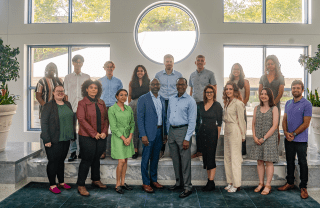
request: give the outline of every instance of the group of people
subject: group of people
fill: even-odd
[[[213,72],[205,68],[206,61],[204,55],[198,55],[195,62],[197,69],[189,77],[190,95],[186,91],[188,83],[181,73],[173,69],[174,57],[168,53],[164,58],[165,69],[159,72],[150,81],[146,68],[139,64],[134,70],[129,86],[129,92],[123,88],[121,80],[113,76],[115,65],[111,60],[105,63],[106,76],[96,81],[91,80],[90,76],[80,71],[85,59],[79,54],[71,59],[75,71],[65,77],[64,83],[58,77],[57,66],[53,63],[48,64],[45,70],[45,77],[39,80],[36,89],[36,97],[40,104],[41,134],[48,159],[47,172],[50,184],[50,192],[60,193],[59,188],[70,189],[70,186],[64,183],[64,161],[70,148],[71,155],[69,161],[76,159],[76,140],[78,135],[81,154],[77,185],[79,193],[84,196],[90,195],[84,186],[90,167],[92,184],[102,189],[107,187],[100,181],[100,157],[104,158],[109,125],[112,133],[111,142],[111,157],[118,160],[115,191],[121,194],[126,190],[133,190],[125,181],[128,157],[135,159],[139,156],[138,149],[141,140],[143,148],[141,164],[142,187],[145,192],[153,193],[155,189],[165,188],[157,180],[159,158],[163,156],[167,142],[172,159],[176,182],[169,190],[184,189],[178,197],[183,198],[192,194],[191,171],[191,158],[203,156],[203,168],[207,170],[208,180],[202,191],[210,191],[215,189],[214,179],[216,170],[215,154],[223,120],[224,124],[224,160],[227,183],[226,190],[231,193],[240,191],[241,181],[242,154],[246,154],[245,141],[247,121],[245,107],[249,99],[250,85],[246,79],[241,65],[237,63],[232,66],[230,77],[223,90],[223,106],[216,100],[217,92],[217,84]],[[265,71],[259,82],[259,97],[260,103],[254,110],[252,126],[254,144],[248,157],[257,160],[257,170],[260,182],[255,191],[267,196],[271,191],[271,183],[274,171],[273,163],[279,161],[278,147],[280,140],[279,126],[280,116],[280,102],[284,89],[284,79],[277,56],[271,55],[266,58]],[[287,164],[287,184],[277,190],[285,191],[294,187],[295,157],[297,153],[300,167],[300,185],[302,198],[308,198],[307,188],[308,172],[306,156],[308,129],[312,113],[312,104],[302,96],[304,85],[300,80],[294,80],[291,85],[293,99],[287,101],[282,124],[285,136],[285,145]],[[193,131],[196,135],[197,152],[191,156],[191,147]],[[79,124],[79,130],[76,134],[77,119]],[[267,183],[263,184],[266,171]],[[124,105],[128,98],[129,106]],[[56,176],[59,182],[56,186]]]

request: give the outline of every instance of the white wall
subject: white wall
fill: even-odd
[[[151,78],[157,71],[162,70],[162,66],[150,62],[139,53],[135,46],[133,35],[134,24],[141,11],[150,4],[156,2],[152,0],[111,0],[111,23],[86,23],[64,24],[26,24],[26,0],[0,0],[0,35],[3,39],[4,43],[21,49],[21,53],[18,57],[21,67],[20,78],[18,82],[9,82],[9,88],[11,93],[22,95],[18,105],[17,113],[14,117],[9,136],[9,141],[39,141],[39,132],[26,132],[27,118],[27,92],[26,88],[27,84],[26,46],[34,44],[111,44],[111,58],[116,64],[115,76],[121,78],[126,89],[134,67],[138,64],[145,65]],[[297,24],[245,24],[223,23],[223,0],[180,0],[179,2],[186,6],[193,12],[197,19],[200,27],[200,39],[196,48],[189,58],[178,64],[174,68],[179,71],[187,78],[195,69],[194,61],[197,54],[202,54],[206,56],[207,68],[214,71],[218,86],[218,97],[222,97],[223,76],[223,44],[268,45],[289,45],[310,46],[313,55],[320,41],[320,0],[311,0],[312,24],[305,25]],[[313,73],[311,79],[312,90],[319,86],[320,71]]]

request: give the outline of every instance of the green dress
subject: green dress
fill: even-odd
[[[124,159],[132,157],[133,154],[135,154],[133,143],[133,138],[131,141],[130,145],[126,146],[121,138],[120,138],[122,135],[127,138],[129,137],[130,133],[134,133],[135,124],[134,119],[133,112],[130,106],[124,105],[125,110],[123,112],[116,102],[112,107],[109,108],[108,112],[110,127],[111,133],[112,131],[111,144],[111,157],[114,159]]]

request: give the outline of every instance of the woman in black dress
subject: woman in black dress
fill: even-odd
[[[223,109],[219,102],[216,101],[216,90],[211,84],[205,87],[203,94],[204,101],[199,103],[197,111],[197,116],[200,117],[201,125],[200,123],[199,134],[200,141],[203,157],[203,165],[204,169],[207,169],[208,179],[207,185],[201,189],[204,191],[210,191],[215,189],[214,179],[216,171],[216,166],[215,159],[217,143],[220,133],[221,129]]]

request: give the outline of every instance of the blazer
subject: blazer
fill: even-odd
[[[91,102],[87,97],[85,97],[80,101],[78,102],[77,115],[78,120],[79,124],[79,130],[78,134],[82,136],[94,138],[97,134],[97,117],[96,112],[95,103]],[[99,99],[97,103],[101,113],[101,133],[105,133],[107,136],[108,134],[109,121],[108,116],[108,110],[103,100]]]
[[[157,112],[150,93],[152,93],[153,92],[148,92],[140,97],[138,100],[137,107],[137,118],[139,134],[139,137],[147,136],[149,141],[153,141],[155,139],[157,130],[158,118]],[[160,98],[162,105],[162,117],[163,135],[167,135],[166,126],[167,114],[166,116],[165,109],[165,101],[163,97],[160,97]]]
[[[53,143],[59,143],[60,131],[59,116],[57,104],[55,100],[53,99],[44,105],[43,107],[41,119],[41,129],[42,131],[40,136],[44,143],[45,144],[50,142]],[[76,118],[74,114],[73,122],[74,134],[74,138],[76,138],[76,128],[75,130]],[[72,108],[70,102],[66,101],[64,101],[67,106],[72,110]]]

